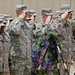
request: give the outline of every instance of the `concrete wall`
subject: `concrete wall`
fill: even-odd
[[[67,3],[68,4],[71,6],[72,9],[74,10],[74,14],[75,14],[75,9],[74,9],[75,8],[75,0],[0,0],[0,15],[2,12],[3,14],[9,14],[12,15],[14,17],[16,16],[16,13],[15,13],[15,8],[17,4],[24,4],[27,5],[28,9],[35,9],[36,10],[38,15],[40,15],[41,11],[42,8],[52,8],[54,13],[55,11],[60,9],[61,4],[64,4],[65,3],[65,4]],[[75,15],[74,16],[75,16]]]

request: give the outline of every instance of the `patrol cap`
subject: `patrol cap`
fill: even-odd
[[[17,13],[19,11],[26,12],[27,6],[25,5],[17,5],[16,8]]]
[[[55,19],[59,17],[57,15],[53,15],[53,19]]]
[[[1,14],[0,17],[0,19],[4,19],[4,15]]]
[[[35,10],[28,10],[28,15],[31,15],[36,16],[37,15]]]
[[[5,26],[4,21],[3,19],[0,19],[0,26]]]
[[[47,15],[53,15],[52,11],[53,10],[49,8],[45,8],[41,10],[41,13]]]
[[[0,17],[4,16],[2,15],[4,14],[0,14]]]
[[[71,10],[70,6],[68,4],[65,4],[61,5],[60,10],[63,12],[67,12],[65,11],[69,12],[73,12],[73,10]]]
[[[4,19],[7,20],[13,20],[12,16],[8,15],[4,15]]]

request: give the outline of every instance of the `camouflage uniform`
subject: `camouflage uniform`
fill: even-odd
[[[1,33],[0,36],[0,75],[9,75],[10,74],[9,67],[9,60],[8,62],[9,56],[10,44],[10,37],[4,32],[5,33]]]
[[[30,48],[29,46],[31,45],[29,45],[30,43],[29,37],[30,39],[29,32],[29,28],[27,27],[27,23],[26,22],[22,22],[20,18],[19,20],[18,18],[14,20],[13,20],[9,27],[9,31],[11,40],[11,51],[10,52],[12,57],[13,67],[13,75],[30,75],[30,61],[31,63],[30,56],[30,51],[31,53]]]
[[[30,34],[31,38],[29,39],[33,40],[33,37],[35,32],[34,32],[36,28],[36,24],[38,23],[35,22],[36,18],[37,15],[35,10],[28,10],[28,18],[26,18],[30,20],[28,22],[30,30]]]
[[[72,33],[72,48],[73,46],[72,53],[73,51],[72,55],[73,62],[74,61],[75,61],[74,57],[75,59],[74,53],[75,55],[75,19],[71,19],[69,20],[72,26],[72,31],[71,29]]]
[[[45,35],[43,34],[47,33],[48,29],[47,29],[49,25],[48,21],[47,23],[46,20],[47,19],[46,17],[45,21],[43,17],[45,16],[49,17],[47,16],[51,15],[52,9],[45,8],[41,10],[41,12],[42,16],[41,17],[40,15],[41,19],[35,26],[35,30],[33,30],[34,32],[35,37],[36,36]],[[40,18],[39,17],[39,19],[40,19]]]
[[[66,58],[67,63],[68,62],[71,62],[71,58],[72,54],[71,54],[73,49],[72,46],[72,25],[71,25],[69,21],[68,23],[68,18],[67,17],[67,22],[63,21],[63,29],[62,34],[63,38],[62,45],[63,51],[66,51],[64,52],[66,56],[65,55],[64,60]],[[71,12],[73,11],[71,11],[69,6],[65,4],[65,7],[63,7],[63,4],[61,8],[62,8],[66,11]],[[69,55],[69,59],[68,60],[67,55]]]
[[[62,20],[60,21],[58,26],[57,29],[58,34],[61,36],[62,42],[61,40],[62,50],[62,55],[64,60],[67,64],[68,66],[68,70],[69,68],[69,62],[71,62],[72,52],[72,48],[73,50],[72,45],[72,27],[70,23],[69,24],[67,20],[69,19],[66,20],[66,21],[61,18],[60,17],[58,18]],[[70,12],[69,8],[70,7],[65,5],[61,7],[63,13],[67,12],[66,11]],[[60,63],[62,64],[61,67],[60,66],[61,71],[61,75],[64,75],[64,66],[62,66],[64,64]],[[62,68],[63,69],[61,69],[61,68]]]
[[[31,70],[31,66],[29,65],[31,65],[30,61],[31,63],[30,53],[31,55],[30,44],[30,37],[29,24],[28,23],[23,21],[23,18],[19,17],[21,14],[26,12],[27,7],[24,5],[17,5],[16,8],[16,12],[19,12],[20,12],[19,16],[18,13],[17,13],[17,17],[19,18],[14,19],[8,27],[6,31],[9,33],[11,42],[10,41],[11,44],[10,57],[12,64],[11,62],[12,66],[11,67],[12,75],[30,75]]]

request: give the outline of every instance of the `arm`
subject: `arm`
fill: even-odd
[[[9,26],[9,34],[12,30],[12,32],[20,32],[21,30],[21,26],[23,21],[24,22],[26,18],[26,14],[24,13],[22,13],[19,17],[12,21]]]

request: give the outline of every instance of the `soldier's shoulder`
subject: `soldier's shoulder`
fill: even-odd
[[[16,25],[20,22],[16,19],[15,19],[10,23],[12,24],[16,24]]]

